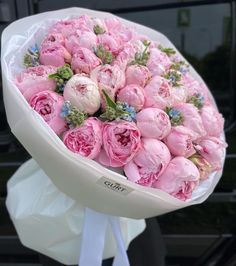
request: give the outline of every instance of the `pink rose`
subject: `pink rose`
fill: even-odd
[[[147,66],[150,71],[152,74],[153,75],[160,75],[164,74],[165,71],[168,70],[172,63],[168,56],[157,48],[151,48],[150,51],[150,56],[147,62]]]
[[[191,198],[192,193],[199,183],[200,175],[198,170],[196,166],[189,160],[183,157],[176,157],[171,160],[169,164],[166,168],[164,172],[160,175],[157,181],[154,185],[154,187],[162,190],[179,199],[184,201]]]
[[[32,108],[42,116],[45,121],[52,129],[55,133],[59,135],[64,131],[67,129],[67,124],[65,120],[60,116],[61,111],[64,101],[63,97],[56,93],[51,91],[45,90],[47,91],[42,91],[36,94],[31,98],[29,103]]]
[[[209,162],[213,169],[214,170],[218,170],[222,169],[223,165],[222,164],[222,160],[224,156],[225,152],[225,148],[227,147],[227,144],[223,141],[218,138],[214,137],[204,137],[206,138],[199,139],[195,148],[199,154]]]
[[[199,171],[200,175],[200,180],[206,180],[213,171],[213,168],[208,161],[198,154],[195,154],[189,158],[188,159],[192,161],[197,167]]]
[[[146,95],[145,107],[155,107],[163,110],[164,109],[168,106],[170,105],[170,96],[171,86],[170,86],[168,81],[165,79],[159,76],[154,76],[148,83],[144,88]]]
[[[70,101],[71,105],[77,107],[80,111],[91,115],[95,113],[100,107],[101,103],[101,98],[98,87],[97,87],[96,83],[87,77],[79,74],[72,76],[72,78],[67,82],[65,86],[63,95],[66,101]]]
[[[165,142],[171,153],[175,156],[179,156],[188,157],[194,154],[195,150],[193,146],[194,134],[191,130],[183,126],[176,126],[171,128],[171,130],[170,134],[166,137]]]
[[[141,146],[141,139],[140,141],[141,135],[139,130],[136,126],[135,123],[123,121],[117,122],[108,122],[104,123],[102,135],[103,135],[103,149],[98,157],[98,161],[102,164],[107,166],[118,167],[122,166],[128,163],[136,154],[139,150]]]
[[[201,110],[201,116],[203,124],[204,127],[207,133],[207,135],[217,137],[219,137],[222,132],[223,132],[224,124],[224,120],[221,114],[217,111],[215,107],[208,105],[209,106],[204,106]]]
[[[206,135],[206,132],[203,125],[202,120],[197,108],[193,105],[188,103],[183,103],[175,106],[174,107],[182,113],[183,117],[183,126],[184,126],[190,129],[195,133],[195,138],[200,137]]]
[[[164,138],[169,134],[171,129],[171,125],[170,120],[168,116],[164,111],[157,108],[145,108],[138,113],[136,117],[137,122],[137,126],[139,129],[143,137],[159,139],[160,140]]]
[[[27,101],[35,94],[45,90],[50,90],[54,91],[56,88],[56,84],[54,80],[47,77],[51,74],[56,73],[57,69],[55,68],[57,67],[40,65],[35,67],[30,67],[25,70],[18,75],[17,74],[16,79],[15,81],[17,86]]]
[[[138,111],[142,109],[145,101],[145,96],[143,88],[138,85],[134,84],[131,84],[126,86],[120,90],[117,96],[117,100],[121,102],[125,102],[129,105],[134,107],[136,111]]]
[[[82,48],[78,48],[74,54],[73,54],[71,63],[71,67],[76,73],[80,73],[83,72],[87,74],[88,74],[96,67],[101,64],[101,60],[92,52],[89,49],[80,47]]]
[[[51,33],[50,35],[49,33],[43,41],[41,45],[41,49],[46,49],[56,45],[59,45],[64,46],[65,44],[65,40],[64,36],[60,33]]]
[[[143,138],[142,141],[142,147],[135,157],[129,163],[124,166],[124,170],[126,175],[130,181],[146,186],[152,186],[152,184],[158,180],[158,178],[163,172],[167,166],[170,161],[171,157],[170,153],[168,149],[164,143],[160,141],[155,139]]]
[[[97,45],[97,37],[93,32],[87,31],[81,31],[77,30],[75,34],[68,36],[65,40],[65,46],[68,51],[72,54],[78,49],[81,47],[86,48],[92,51]]]
[[[43,49],[40,50],[40,54],[39,59],[41,64],[45,65],[49,65],[59,67],[71,62],[71,56],[64,46],[54,44],[56,45]]]
[[[126,72],[126,85],[132,84],[136,84],[142,87],[144,87],[148,81],[151,77],[151,74],[147,67],[146,67],[142,65],[131,65],[127,67]]]
[[[77,153],[85,157],[92,159],[96,158],[99,153],[101,149],[102,143],[102,134],[101,123],[97,118],[91,117],[90,117],[80,126],[69,130],[64,134],[63,141],[67,148],[72,151],[72,152]]]

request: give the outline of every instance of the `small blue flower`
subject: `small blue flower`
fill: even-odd
[[[29,52],[36,54],[34,53],[39,53],[39,49],[37,44],[33,45],[35,46],[30,47],[29,51],[31,51]]]
[[[133,106],[129,106],[127,103],[123,103],[123,110],[128,113],[129,119],[128,121],[136,121],[136,112],[134,107]],[[125,120],[127,120],[126,118]]]
[[[169,116],[172,117],[176,118],[180,116],[181,114],[182,113],[178,110],[173,108],[169,111]]]
[[[64,103],[61,110],[60,116],[63,118],[67,117],[70,113],[71,111],[71,106],[69,102],[68,101],[64,102]]]

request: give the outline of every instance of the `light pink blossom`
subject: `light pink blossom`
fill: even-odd
[[[167,136],[170,132],[171,128],[171,125],[170,120],[168,116],[163,110],[156,108],[146,108],[137,113],[136,119],[137,121],[137,126],[139,129],[143,137],[151,138],[155,138],[161,140]]]
[[[80,111],[91,115],[95,113],[100,107],[101,103],[101,98],[98,87],[97,86],[95,82],[94,82],[89,78],[85,76],[78,74],[73,76],[72,77],[68,82],[67,82],[65,86],[63,95],[65,100],[70,102],[72,106],[73,106],[77,107]]]
[[[222,166],[222,161],[224,157],[225,151],[226,146],[227,148],[227,144],[225,142],[218,138],[214,137],[205,137],[201,139],[200,138],[197,142],[197,145],[195,145],[195,148],[199,154],[209,162],[213,169],[214,170],[218,170],[222,169],[223,165]]]
[[[200,176],[199,172],[196,166],[189,160],[183,157],[174,157],[170,162],[163,173],[159,177],[157,181],[154,185],[154,187],[162,190],[179,199],[184,201],[191,198],[192,193],[194,189],[198,186],[199,182]]]
[[[168,149],[164,143],[158,140],[149,138],[142,138],[142,147],[135,157],[129,163],[124,166],[124,170],[127,177],[130,181],[146,186],[152,186],[152,184],[158,180],[158,178],[163,172],[167,166],[170,161],[171,157],[170,153]]]
[[[72,152],[77,153],[83,156],[91,159],[95,159],[99,153],[101,149],[102,143],[102,134],[101,123],[97,118],[91,117],[90,117],[80,126],[69,130],[65,133],[63,137],[63,141],[67,148],[72,151]]]
[[[143,107],[145,100],[145,93],[143,89],[143,88],[138,85],[134,84],[130,84],[121,89],[117,95],[117,99],[118,101],[127,103],[129,105],[134,107],[136,111],[140,111]]]
[[[222,132],[223,132],[224,124],[224,120],[221,114],[217,111],[215,107],[209,105],[205,105],[201,110],[201,116],[203,124],[204,127],[207,133],[207,135],[217,137],[219,137]]]
[[[67,127],[67,123],[66,122],[60,115],[62,107],[64,100],[62,96],[54,92],[46,90],[47,91],[42,91],[34,95],[30,100],[30,106],[37,112],[42,116],[45,121],[52,129],[58,135],[65,131]]]
[[[80,47],[82,48],[78,48],[72,57],[71,65],[72,71],[73,69],[76,73],[80,73],[83,72],[87,74],[88,74],[96,67],[101,64],[101,60],[92,52],[89,49]]]
[[[41,64],[45,65],[49,65],[59,67],[71,62],[71,56],[64,46],[60,45],[56,45],[43,49],[40,50],[40,54],[39,59]]]
[[[126,72],[126,85],[132,84],[136,84],[142,87],[144,87],[147,83],[150,78],[151,78],[151,74],[147,67],[146,67],[142,65],[138,65],[134,64],[127,67]]]
[[[35,67],[30,67],[25,70],[16,76],[16,78],[15,82],[17,86],[27,101],[35,94],[45,90],[50,90],[54,91],[56,88],[56,84],[54,80],[47,77],[51,74],[56,73],[56,68],[57,67],[40,65]]]
[[[103,126],[103,133],[102,131],[103,139],[103,149],[98,157],[98,161],[102,164],[113,167],[119,167],[124,165],[128,163],[136,154],[139,150],[141,146],[141,136],[140,132],[135,123],[123,121],[117,122],[105,122]]]

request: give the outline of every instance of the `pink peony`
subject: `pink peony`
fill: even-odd
[[[174,108],[178,110],[182,113],[183,117],[183,126],[184,126],[190,129],[195,133],[195,138],[200,137],[206,135],[206,132],[203,125],[202,120],[197,108],[193,105],[188,103],[184,103],[174,106]]]
[[[132,84],[136,84],[142,87],[144,87],[147,83],[150,78],[151,78],[151,74],[147,67],[146,67],[142,65],[131,65],[127,67],[126,72],[126,85]]]
[[[143,138],[142,141],[142,147],[135,157],[129,163],[124,166],[124,170],[126,175],[130,181],[146,186],[152,186],[153,183],[157,181],[159,177],[165,169],[170,161],[171,157],[170,153],[168,149],[164,143],[160,141],[155,139]]]
[[[200,179],[202,180],[206,180],[209,176],[213,170],[213,168],[208,161],[198,154],[195,154],[189,158],[188,159],[192,161],[197,167],[199,171],[200,175]]]
[[[209,162],[213,169],[214,170],[218,170],[222,169],[223,165],[222,166],[222,161],[224,157],[225,151],[226,146],[227,148],[227,144],[223,141],[218,138],[214,137],[206,137],[201,139],[200,139],[197,141],[197,145],[195,145],[195,148],[199,154]]]
[[[221,114],[217,111],[215,107],[208,105],[209,106],[204,106],[201,110],[201,116],[203,124],[204,127],[207,133],[207,135],[217,137],[219,137],[222,132],[223,132],[224,124],[224,120]]]
[[[136,111],[140,111],[143,107],[145,100],[145,96],[143,88],[138,85],[134,84],[130,84],[120,90],[117,96],[117,99],[118,101],[127,103],[129,105],[134,107]]]
[[[113,167],[119,167],[124,165],[128,163],[136,154],[139,150],[141,146],[141,139],[140,141],[141,135],[139,130],[136,126],[135,123],[123,121],[117,122],[108,122],[104,123],[102,135],[103,135],[103,149],[98,157],[98,161],[102,164]]]
[[[179,156],[188,157],[194,154],[195,150],[193,146],[194,134],[191,130],[183,126],[175,126],[177,127],[172,127],[171,130],[170,134],[166,137],[165,142],[171,153],[175,156]]]
[[[72,152],[77,153],[85,157],[92,159],[96,158],[97,156],[100,152],[102,144],[102,134],[101,123],[97,118],[91,117],[90,117],[80,126],[69,130],[64,134],[63,141],[67,148],[72,151]]]
[[[74,33],[76,30],[82,28],[80,26],[79,20],[75,19],[65,19],[67,20],[63,20],[59,21],[55,24],[53,26],[50,30],[50,33],[61,33],[64,37],[68,37],[70,35],[74,34]]]
[[[172,87],[171,90],[171,95],[170,97],[171,105],[176,105],[181,103],[185,103],[187,99],[187,89],[183,86],[180,86],[176,87]]]
[[[101,34],[97,36],[98,44],[103,46],[106,50],[108,50],[114,54],[117,54],[121,48],[121,44],[112,36],[106,33],[102,34]]]
[[[30,67],[25,70],[18,75],[17,76],[15,81],[17,86],[27,101],[29,101],[31,97],[35,94],[45,90],[50,90],[54,91],[56,88],[56,84],[54,80],[47,77],[51,74],[56,73],[56,68],[57,67],[40,65],[35,67]]]
[[[81,31],[77,30],[73,35],[68,36],[65,40],[65,46],[68,51],[72,54],[78,49],[81,47],[86,48],[92,51],[97,45],[97,37],[93,32],[87,31]]]
[[[105,90],[112,99],[114,99],[117,92],[120,88],[124,87],[125,83],[125,76],[123,71],[117,66],[106,65],[102,65],[97,67],[91,72],[90,76],[92,80],[98,84],[100,91]],[[104,100],[103,102],[103,106],[105,105]]]
[[[160,75],[164,74],[165,71],[168,70],[172,63],[169,57],[164,53],[157,48],[151,48],[150,51],[150,56],[147,62],[147,67],[153,75]]]
[[[167,114],[163,111],[157,108],[145,108],[138,113],[136,118],[137,122],[137,126],[139,129],[143,137],[159,139],[160,140],[164,138],[169,134],[171,129],[171,125],[170,120]]]
[[[171,86],[170,86],[168,81],[165,79],[159,76],[154,76],[148,83],[144,88],[146,95],[145,107],[155,107],[163,110],[164,109],[168,106],[169,106],[171,101],[170,98]]]
[[[73,54],[71,63],[71,67],[76,73],[80,73],[83,72],[87,74],[88,74],[96,67],[101,64],[101,60],[92,52],[89,49],[80,47],[82,48],[78,48],[74,54]]]
[[[61,111],[64,101],[63,97],[56,93],[48,90],[44,91],[42,91],[36,94],[31,98],[29,103],[32,108],[42,116],[45,121],[52,129],[55,133],[59,135],[60,134],[67,129],[67,124],[65,120],[60,116]]]
[[[73,76],[72,77],[72,78],[67,82],[65,86],[63,95],[66,101],[69,101],[72,105],[73,106],[77,107],[81,112],[87,113],[91,115],[95,113],[100,107],[101,103],[101,98],[98,87],[97,86],[92,80],[85,76],[78,74]]]
[[[46,49],[56,45],[59,45],[64,46],[65,44],[65,40],[64,36],[60,33],[51,33],[50,35],[49,33],[43,41],[41,45],[41,49]]]
[[[59,67],[71,62],[71,56],[64,46],[60,45],[55,45],[47,48],[43,49],[40,50],[40,55],[39,59],[41,64],[45,65],[49,65]]]
[[[164,172],[160,175],[157,181],[154,185],[154,187],[162,190],[179,199],[184,201],[191,198],[192,193],[199,183],[200,175],[198,170],[196,166],[189,160],[183,157],[176,157],[171,160],[169,164],[166,168]]]
[[[139,52],[139,53],[143,51],[145,47],[141,41],[139,40],[135,40],[137,41],[128,42],[124,44],[123,48],[116,57],[114,61],[113,60],[113,65],[118,65],[120,68],[125,70],[129,62],[133,61],[133,57],[134,58],[136,53]]]

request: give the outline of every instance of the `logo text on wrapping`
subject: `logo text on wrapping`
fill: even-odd
[[[115,182],[105,177],[100,178],[97,182],[97,184],[98,184],[109,189],[114,191],[120,194],[125,195],[129,194],[133,189],[130,188],[124,185],[117,182]]]

